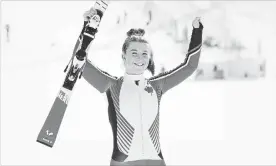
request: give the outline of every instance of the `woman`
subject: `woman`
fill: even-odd
[[[139,29],[132,29],[127,32],[127,37],[122,47],[122,55],[121,57],[124,62],[125,70],[124,76],[118,78],[110,75],[96,67],[87,59],[83,72],[83,78],[101,93],[106,93],[108,100],[109,119],[113,133],[113,153],[110,165],[165,165],[160,146],[159,137],[159,107],[161,98],[167,91],[180,83],[190,76],[197,68],[201,50],[203,26],[200,21],[200,18],[196,18],[193,22],[193,30],[191,40],[186,58],[181,64],[172,70],[147,79],[143,75],[145,70],[149,70],[154,76],[154,64],[152,51],[149,43],[144,37],[145,30]],[[85,46],[79,49],[76,55],[86,54],[89,43],[94,39],[94,35],[98,30],[91,28],[80,38]],[[85,40],[85,36],[91,36],[91,41]],[[91,17],[87,11],[84,18],[87,19],[87,16]]]

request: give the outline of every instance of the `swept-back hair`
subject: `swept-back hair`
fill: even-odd
[[[127,38],[126,38],[122,47],[122,52],[125,53],[131,42],[138,42],[150,44],[149,43],[144,37],[145,31],[144,29],[130,29],[127,33]],[[147,68],[151,73],[153,76],[155,73],[155,66],[153,58],[153,54],[151,50],[151,53],[148,67]]]

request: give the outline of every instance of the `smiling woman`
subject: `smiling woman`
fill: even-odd
[[[154,76],[154,63],[152,50],[149,43],[144,37],[145,31],[142,29],[131,29],[127,32],[127,36],[122,47],[122,58],[124,62],[125,70],[124,76],[116,77],[110,75],[97,67],[88,60],[85,65],[83,72],[83,78],[100,92],[105,93],[108,99],[108,107],[109,119],[113,133],[113,149],[111,165],[159,165],[164,166],[165,162],[161,150],[159,138],[159,109],[161,98],[168,90],[178,85],[191,75],[197,68],[201,51],[203,26],[200,21],[200,18],[196,18],[193,22],[193,31],[187,55],[183,62],[174,69],[156,76]],[[81,54],[86,55],[87,49],[90,43],[83,42],[86,47],[82,47],[78,50],[75,50],[77,56]],[[144,73],[148,69],[154,77],[148,79],[144,77]],[[89,15],[94,15],[86,11],[85,18]],[[97,32],[90,31],[92,34]]]
[[[122,53],[123,51],[122,58],[123,58],[125,67],[126,73],[135,75],[140,74],[142,74],[147,68],[154,76],[155,68],[155,67],[153,59],[153,54],[150,46],[147,40],[143,37],[145,33],[146,32],[142,29],[132,29],[127,32],[128,37],[126,38],[122,48]]]

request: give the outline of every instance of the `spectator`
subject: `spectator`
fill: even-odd
[[[164,66],[162,66],[161,69],[160,73],[164,73],[166,71]]]
[[[6,29],[7,41],[8,43],[10,40],[10,25],[8,24],[6,24],[5,29]]]
[[[148,14],[149,19],[146,24],[147,25],[149,25],[151,23],[152,19],[152,11],[150,10],[149,9]]]
[[[218,69],[218,66],[216,65],[215,64],[213,69],[214,75],[214,79],[224,79],[224,73],[223,69]]]

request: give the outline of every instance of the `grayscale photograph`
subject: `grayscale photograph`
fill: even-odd
[[[275,48],[276,32],[276,1],[153,1],[113,1],[109,0],[61,1],[20,1],[4,0],[0,2],[1,48],[0,66],[1,118],[1,165],[79,165],[128,166],[218,165],[276,165],[276,52]]]

